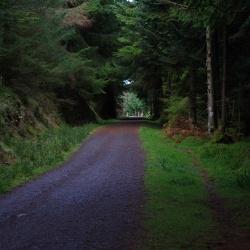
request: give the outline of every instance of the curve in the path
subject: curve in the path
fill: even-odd
[[[143,187],[144,165],[145,156],[138,135],[138,131],[141,121],[122,121],[99,130],[86,141],[78,152],[66,163],[55,170],[45,174],[10,193],[0,198],[0,248],[5,250],[12,249],[81,249],[85,250],[102,249],[140,249],[139,235],[142,228],[143,206],[145,192]]]

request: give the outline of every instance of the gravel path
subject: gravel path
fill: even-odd
[[[140,236],[142,231],[143,207],[145,192],[143,187],[144,165],[145,156],[138,136],[138,129],[142,122],[138,120],[122,121],[99,130],[85,142],[79,151],[66,163],[54,170],[0,198],[0,250],[19,249],[80,249],[84,250],[105,249],[140,249]]]

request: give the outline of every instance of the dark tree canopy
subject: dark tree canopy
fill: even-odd
[[[146,0],[129,1],[108,0],[28,1],[0,0],[0,76],[1,102],[0,125],[3,132],[16,128],[29,120],[33,120],[31,126],[35,126],[36,119],[49,126],[49,120],[58,120],[62,118],[73,125],[102,118],[115,118],[119,109],[119,97],[125,89],[123,82],[126,78],[132,80],[131,91],[136,92],[139,98],[144,100],[153,118],[161,118],[163,123],[173,119],[168,111],[175,105],[186,103],[183,107],[192,129],[199,124],[206,125],[211,136],[217,131],[233,133],[238,135],[250,133],[249,114],[250,86],[249,82],[250,54],[249,34],[250,24],[250,4],[248,0],[235,0],[225,1],[217,0],[200,2],[192,0],[175,1],[159,0],[154,1]]]

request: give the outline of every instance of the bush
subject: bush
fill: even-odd
[[[166,114],[168,118],[168,122],[170,126],[179,118],[185,116],[183,117],[187,117],[188,115],[188,97],[183,98],[179,97],[175,97],[173,96],[165,101],[165,103],[167,107],[164,111],[164,114]]]

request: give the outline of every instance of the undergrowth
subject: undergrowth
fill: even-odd
[[[90,132],[99,127],[99,125],[93,124],[87,124],[80,127],[70,127],[65,125],[60,128],[48,130],[30,138],[18,138],[7,139],[0,142],[0,147],[4,153],[0,160],[1,160],[0,167],[0,194],[4,193],[25,182],[30,179],[34,178],[40,174],[56,167],[65,161],[79,148],[81,143],[90,133]]]
[[[36,131],[42,131],[47,128],[56,128],[62,121],[57,109],[58,109],[57,105],[55,101],[55,96],[52,95],[36,88],[29,88],[22,84],[18,84],[15,90],[4,86],[0,83],[0,136],[12,137],[16,135],[24,136],[28,134],[32,135],[36,133]]]
[[[200,249],[205,248],[206,244],[215,236],[211,232],[212,225],[211,216],[211,212],[206,204],[206,194],[198,172],[192,166],[191,160],[188,154],[176,149],[176,144],[171,140],[167,139],[164,133],[158,129],[148,128],[141,128],[140,133],[147,156],[147,167],[145,181],[145,185],[148,192],[148,200],[146,204],[146,209],[149,218],[146,222],[146,226],[149,232],[150,243],[147,243],[149,249]]]

